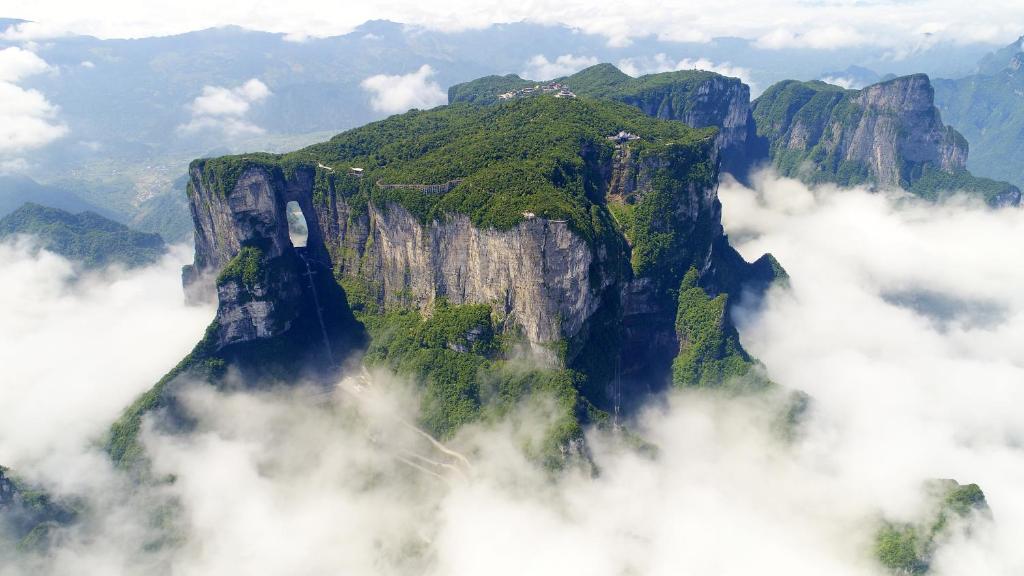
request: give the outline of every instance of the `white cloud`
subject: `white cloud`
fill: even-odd
[[[186,133],[193,133],[205,130],[218,130],[229,136],[236,136],[250,134],[262,134],[264,130],[245,119],[253,104],[261,103],[272,94],[268,87],[260,79],[252,78],[243,84],[233,88],[217,86],[204,86],[201,95],[195,98],[189,106],[193,118],[186,124],[179,126],[179,131]]]
[[[847,89],[859,89],[865,87],[854,78],[846,77],[827,76],[820,79],[821,81]]]
[[[90,69],[95,68],[95,63],[91,61],[87,60],[80,62],[80,66],[84,68]]]
[[[661,52],[650,58],[632,58],[620,60],[617,65],[622,71],[634,77],[647,74],[684,70],[704,70],[714,72],[726,76],[738,78],[754,90],[754,83],[751,78],[751,71],[747,68],[734,66],[727,62],[715,63],[705,58],[690,59],[684,58],[676,61]]]
[[[554,61],[548,60],[546,56],[539,54],[534,56],[526,63],[526,67],[521,75],[524,79],[547,80],[569,75],[599,63],[598,59],[594,57],[578,56],[571,54],[564,54],[556,57]]]
[[[925,0],[914,2],[810,2],[799,0],[754,3],[744,0],[721,0],[715,3],[644,0],[606,4],[595,10],[592,0],[543,0],[519,3],[496,0],[393,1],[383,4],[326,3],[316,0],[301,0],[284,4],[269,4],[256,11],[241,11],[229,4],[182,0],[171,10],[164,4],[108,0],[68,5],[26,0],[9,0],[9,12],[40,22],[20,25],[6,32],[6,39],[19,40],[50,37],[72,31],[105,37],[132,37],[171,34],[229,24],[288,34],[317,37],[347,33],[369,19],[385,19],[443,30],[477,29],[491,23],[525,21],[544,24],[564,24],[607,37],[611,45],[622,46],[651,33],[665,40],[704,42],[726,36],[758,39],[765,48],[796,46],[824,49],[873,43],[888,47],[915,46],[927,32],[933,39],[965,42],[1007,43],[1024,29],[1024,4],[1010,0],[970,3],[953,0]]]
[[[942,476],[982,484],[993,510],[993,521],[979,523],[970,539],[956,538],[941,547],[930,568],[936,576],[1021,574],[1024,562],[1019,536],[1024,530],[1024,419],[1019,418],[1024,401],[1024,269],[1013,265],[1024,237],[1024,213],[958,201],[938,205],[858,190],[810,189],[797,182],[762,174],[752,191],[727,182],[722,189],[726,230],[748,256],[771,250],[791,273],[790,288],[771,291],[762,312],[739,316],[742,339],[783,386],[809,390],[815,401],[798,436],[786,443],[771,432],[778,397],[735,398],[693,391],[660,397],[629,426],[658,449],[654,456],[597,429],[587,432],[596,474],[572,468],[555,474],[523,456],[524,438],[548,421],[543,410],[514,412],[510,423],[468,426],[445,445],[469,460],[468,466],[413,430],[416,404],[399,381],[378,372],[355,384],[351,375],[333,399],[308,390],[218,393],[202,386],[184,392],[184,405],[196,421],[195,431],[172,434],[149,424],[143,437],[158,475],[175,481],[129,489],[104,475],[109,491],[90,494],[89,507],[100,516],[62,535],[57,551],[25,574],[143,572],[157,564],[184,574],[425,574],[431,576],[551,574],[727,574],[875,576],[886,573],[870,559],[876,518],[912,519],[923,505],[920,483]],[[202,324],[187,322],[179,307],[117,296],[119,290],[53,288],[63,264],[32,264],[26,274],[13,259],[14,278],[0,304],[30,336],[25,344],[8,333],[15,363],[0,362],[0,417],[0,433],[0,455],[41,453],[98,427],[122,400],[172,363]],[[101,461],[65,457],[49,469],[29,465],[29,471],[60,486],[103,469]],[[143,529],[162,498],[174,502],[168,523],[176,545],[153,551]],[[151,345],[171,324],[177,348]],[[176,270],[169,265],[158,276],[178,295]],[[115,344],[94,337],[98,325]]]
[[[116,269],[79,275],[68,260],[43,250],[33,254],[30,241],[0,243],[0,260],[6,280],[0,286],[0,311],[4,326],[0,337],[0,441],[0,461],[13,468],[60,470],[62,466],[70,471],[80,464],[76,460],[134,398],[152,385],[190,349],[212,316],[211,309],[185,307],[180,282],[180,267],[191,256],[185,247],[177,247],[157,265],[128,272]]]
[[[28,77],[51,71],[49,65],[35,53],[18,47],[10,47],[0,51],[0,155],[13,155],[46,145],[68,133],[68,127],[57,120],[59,109],[37,90],[23,88],[16,83]]]
[[[371,94],[371,106],[377,111],[387,113],[400,113],[413,108],[427,109],[447,103],[447,95],[437,82],[430,79],[435,73],[431,66],[424,64],[417,71],[403,75],[393,75],[379,74],[364,79],[360,84],[362,88]]]

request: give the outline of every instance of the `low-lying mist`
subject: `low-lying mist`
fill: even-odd
[[[35,249],[30,239],[23,237],[14,242],[0,243],[0,270],[4,270],[0,298],[0,464],[28,473],[45,465],[50,480],[69,480],[76,465],[76,456],[119,415],[121,411],[187,353],[202,334],[213,315],[212,307],[185,307],[180,282],[180,266],[192,259],[189,248],[175,247],[155,266],[132,270],[113,268],[97,272],[83,271],[64,258],[47,251]]]
[[[1024,330],[1024,271],[1013,264],[1024,235],[1024,212],[995,211],[957,199],[938,205],[858,190],[810,189],[763,173],[752,190],[731,183],[721,188],[727,231],[745,256],[772,251],[790,274],[790,286],[772,289],[759,310],[744,309],[737,315],[744,343],[783,387],[808,391],[814,400],[795,438],[781,438],[777,426],[778,399],[772,396],[733,397],[700,391],[673,392],[638,414],[628,428],[657,449],[643,449],[612,432],[589,430],[591,465],[551,472],[524,455],[523,445],[548,419],[543,410],[521,410],[505,423],[469,426],[441,445],[416,430],[416,390],[399,378],[377,371],[350,374],[327,396],[300,384],[294,390],[221,393],[202,385],[185,386],[184,403],[197,422],[189,434],[170,434],[147,424],[142,437],[156,476],[174,481],[135,487],[107,465],[93,443],[120,410],[175,363],[199,336],[212,311],[183,307],[177,269],[184,254],[139,272],[115,271],[69,283],[68,264],[47,253],[34,257],[19,247],[0,247],[0,258],[20,281],[0,290],[0,313],[19,329],[6,331],[0,353],[0,461],[54,490],[80,494],[88,503],[87,519],[67,529],[46,557],[27,554],[0,566],[0,574],[211,574],[645,575],[680,574],[813,576],[884,575],[871,553],[878,518],[913,519],[925,506],[921,482],[938,477],[981,484],[992,508],[993,520],[978,523],[972,536],[942,545],[931,566],[934,575],[1019,574],[1024,568],[1024,552],[1015,541],[1024,530],[1024,454],[1021,450],[1024,351],[1017,345]],[[70,478],[95,477],[88,485]]]

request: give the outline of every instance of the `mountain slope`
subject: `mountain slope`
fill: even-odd
[[[20,208],[0,219],[0,240],[21,234],[36,237],[41,246],[73,261],[80,262],[88,268],[97,268],[116,263],[132,267],[153,263],[165,253],[166,247],[160,235],[138,232],[92,212],[74,214],[55,208],[50,208],[27,202]]]
[[[885,81],[859,90],[847,90],[818,81],[809,82],[787,81],[772,86],[754,102],[753,110],[758,135],[768,140],[773,163],[783,176],[797,177],[810,183],[833,182],[842,185],[868,184],[883,187],[902,187],[922,197],[933,199],[958,190],[978,195],[994,206],[1020,204],[1020,190],[1008,183],[975,177],[966,170],[968,143],[956,130],[943,124],[934,103],[933,89],[927,76],[918,74]]]
[[[719,148],[723,171],[744,180],[750,168],[759,158],[751,148],[754,126],[749,108],[750,90],[740,80],[701,70],[686,70],[647,75],[634,78],[622,72],[611,64],[598,64],[572,75],[544,82],[525,80],[515,75],[486,77],[449,88],[449,102],[471,102],[479,104],[494,104],[500,100],[500,95],[536,85],[554,83],[566,86],[576,95],[622,102],[637,107],[650,117],[680,121],[695,128],[716,127],[719,131],[716,141]]]

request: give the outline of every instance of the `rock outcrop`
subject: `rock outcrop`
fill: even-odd
[[[750,106],[750,88],[738,79],[711,72],[692,70],[671,72],[642,76],[629,83],[630,87],[610,97],[639,108],[647,115],[658,118],[679,121],[697,128],[714,127],[719,129],[716,141],[719,151],[722,172],[731,174],[742,181],[746,181],[748,172],[761,159],[754,144],[756,130]]]
[[[971,176],[966,169],[968,142],[955,130],[943,124],[934,102],[934,91],[927,75],[917,74],[878,83],[858,91],[845,89],[818,81],[809,82],[785,81],[770,87],[753,105],[758,135],[768,140],[772,161],[782,175],[800,178],[810,183],[833,182],[842,185],[864,184],[891,188],[902,187],[928,199],[958,190],[977,193],[994,205],[1017,205],[1021,192],[1011,185]]]

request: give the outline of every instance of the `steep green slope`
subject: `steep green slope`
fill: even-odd
[[[91,268],[95,268],[117,263],[133,267],[153,263],[165,253],[166,247],[159,235],[140,232],[91,212],[76,214],[27,202],[20,208],[0,219],[0,240],[19,234],[31,235],[38,238],[41,246]]]
[[[991,514],[984,494],[977,484],[962,485],[953,480],[934,480],[926,486],[931,500],[929,509],[919,521],[912,523],[884,521],[876,533],[874,545],[874,556],[892,574],[903,576],[928,574],[932,560],[939,547],[957,534],[969,535],[972,523],[980,516],[984,517]]]

